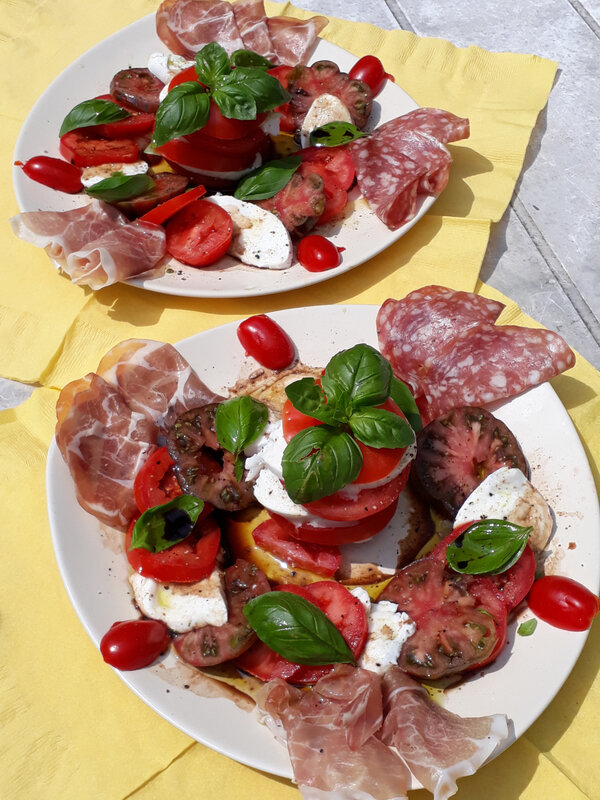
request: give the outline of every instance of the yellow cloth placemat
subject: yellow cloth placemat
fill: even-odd
[[[474,288],[489,235],[489,223],[501,218],[513,192],[537,115],[547,101],[557,64],[530,55],[492,54],[477,48],[461,49],[439,39],[422,39],[404,31],[383,31],[371,25],[332,19],[322,36],[357,55],[376,53],[399,84],[422,105],[438,106],[471,118],[472,138],[450,146],[454,157],[450,183],[427,217],[383,255],[330,282],[276,296],[233,301],[174,298],[124,286],[110,287],[94,294],[55,272],[44,252],[13,237],[7,224],[3,230],[4,279],[0,305],[0,376],[58,386],[79,370],[71,354],[94,362],[106,343],[137,335],[174,341],[223,321],[276,308],[334,302],[381,302],[390,294],[432,282],[468,289]],[[129,4],[111,0],[89,7],[89,15],[73,11],[73,0],[57,0],[33,14],[28,0],[13,0],[5,13],[0,69],[6,83],[7,101],[0,109],[0,149],[5,155],[0,168],[5,187],[11,185],[10,158],[18,132],[30,108],[52,78],[89,47],[125,25],[156,9],[156,0],[137,0]],[[7,190],[0,199],[1,218],[6,219],[18,211],[14,198]],[[267,3],[268,12],[308,17],[291,6]],[[14,77],[27,52],[27,82]]]

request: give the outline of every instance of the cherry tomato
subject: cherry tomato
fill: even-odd
[[[167,200],[145,214],[139,218],[139,221],[155,224],[163,224],[168,219],[195,200],[203,196],[207,190],[202,186],[198,186],[192,189]]]
[[[113,624],[109,630],[103,637],[100,644],[100,648],[104,661],[119,670],[136,670],[150,665],[169,647],[170,641],[169,631],[167,627],[162,621],[150,619],[138,619],[136,620],[120,621]]]
[[[341,565],[341,553],[337,547],[329,545],[305,544],[292,535],[286,522],[280,518],[272,517],[259,525],[253,530],[252,535],[257,545],[281,560],[290,568],[306,569],[326,577],[333,577]]]
[[[367,55],[358,60],[349,73],[350,78],[363,81],[371,88],[373,97],[377,96],[383,87],[387,79],[394,80],[392,76],[386,73],[381,61],[376,57],[372,55]]]
[[[265,314],[261,314],[247,318],[239,324],[237,331],[238,338],[248,355],[252,357],[262,365],[270,369],[278,370],[290,366],[295,357],[295,348],[289,336],[277,323]]]
[[[600,610],[600,599],[581,584],[567,577],[559,576],[545,576],[535,582],[528,596],[528,605],[536,616],[555,627],[571,631],[580,631],[587,630]]]
[[[70,131],[60,138],[60,151],[64,158],[78,166],[96,166],[112,162],[133,163],[139,159],[139,150],[136,140],[131,138],[113,139],[105,139],[92,136],[85,132],[85,128]]]
[[[197,267],[207,266],[219,260],[227,251],[233,238],[233,224],[230,216],[226,211],[215,204],[200,198],[185,207],[169,220],[166,226],[166,248],[169,253],[181,262]]]
[[[19,161],[15,162],[15,166],[20,166],[28,177],[44,185],[56,190],[74,194],[82,191],[81,174],[81,168],[63,160],[47,156],[35,156],[24,163]]]
[[[312,234],[301,239],[297,248],[297,257],[300,264],[309,271],[314,272],[318,272],[323,271],[337,267],[340,263],[340,250],[329,240],[322,236],[316,234]]]
[[[166,447],[161,447],[149,456],[137,474],[134,481],[134,496],[140,513],[155,506],[164,504],[175,497],[181,495],[182,491],[171,468],[174,463],[170,456]]]
[[[160,582],[194,583],[207,577],[213,570],[220,543],[220,529],[216,521],[211,516],[197,522],[195,528],[189,536],[164,551],[153,553],[143,548],[130,548],[135,520],[133,520],[126,535],[126,552],[129,563],[134,570],[144,576]]]

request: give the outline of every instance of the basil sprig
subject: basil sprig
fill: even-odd
[[[259,638],[272,650],[293,663],[308,665],[321,665],[337,663],[355,663],[355,659],[347,643],[337,628],[317,606],[300,596],[290,592],[272,591],[256,597],[244,606],[243,613]]]
[[[520,526],[506,520],[494,519],[485,519],[474,523],[446,547],[446,558],[450,567],[456,572],[475,575],[484,574],[499,574],[506,571],[516,563],[523,552],[533,528]]]
[[[234,194],[237,199],[249,202],[271,198],[285,187],[302,162],[301,156],[291,156],[269,162],[249,173],[239,184]]]
[[[356,440],[376,449],[406,447],[414,443],[414,431],[403,418],[386,409],[379,408],[390,396],[393,384],[391,364],[375,349],[364,343],[334,355],[329,362],[319,384],[313,378],[303,378],[286,386],[286,395],[294,407],[304,414],[318,419],[324,425],[308,427],[292,438],[285,449],[282,460],[282,473],[288,495],[295,503],[306,503],[331,495],[356,479],[362,467],[362,455]]]
[[[61,137],[68,132],[77,128],[88,127],[118,121],[130,116],[130,112],[113,102],[103,99],[90,99],[76,105],[67,115],[62,123],[59,133]]]
[[[318,146],[333,147],[345,144],[370,135],[359,130],[354,124],[340,121],[334,121],[315,128],[310,134],[309,139],[310,144]]]
[[[241,480],[243,473],[243,463],[240,457],[241,452],[250,444],[257,439],[264,429],[268,419],[268,409],[266,405],[247,395],[243,395],[226,400],[218,406],[215,417],[215,422],[217,437],[220,445],[235,456],[235,475],[237,480]]]
[[[421,416],[414,398],[409,388],[404,382],[393,376],[391,386],[390,395],[392,399],[405,415],[409,423],[415,432],[418,433],[423,428]]]
[[[204,502],[200,499],[191,495],[183,494],[164,504],[147,509],[139,518],[134,527],[131,544],[129,549],[142,548],[154,553],[161,552],[181,541],[190,534],[204,507]]]
[[[195,59],[195,69],[199,82],[191,81],[180,84],[172,89],[160,105],[157,113],[152,143],[156,148],[175,138],[192,133],[204,127],[208,121],[211,99],[216,104],[223,115],[228,118],[242,120],[253,120],[261,113],[268,111],[288,101],[290,96],[275,76],[266,73],[265,64],[255,63],[260,57],[250,51],[236,51],[235,63],[227,54],[224,48],[215,42],[210,42],[198,52]],[[241,57],[243,52],[248,52],[248,57]],[[243,66],[236,66],[244,61],[248,63]]]
[[[155,186],[154,180],[149,176],[145,174],[127,176],[120,172],[116,172],[111,176],[88,187],[84,190],[86,194],[109,203],[121,201],[136,197],[149,191]]]

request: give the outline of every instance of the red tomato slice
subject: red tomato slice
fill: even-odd
[[[181,210],[168,221],[166,228],[166,248],[169,253],[183,263],[198,267],[207,266],[219,260],[227,251],[232,241],[233,227],[230,215],[222,208],[203,199],[198,199]]]
[[[194,188],[168,200],[156,207],[139,218],[139,221],[155,224],[162,224],[168,219],[195,200],[203,196],[207,192],[203,186],[198,186]]]
[[[388,506],[375,514],[340,527],[313,526],[308,523],[296,524],[276,515],[271,515],[283,525],[287,526],[290,536],[300,541],[316,544],[340,546],[346,544],[365,541],[373,537],[386,527],[396,513],[397,499]]]
[[[133,163],[139,159],[139,150],[136,140],[128,138],[114,139],[97,138],[86,133],[84,128],[67,132],[60,140],[60,152],[65,159],[78,166],[96,166],[108,163]]]
[[[119,102],[116,98],[109,94],[97,96],[97,99],[103,99],[114,103],[126,109],[131,116],[109,123],[105,123],[87,128],[91,134],[110,139],[131,138],[137,137],[149,132],[153,129],[155,119],[155,115],[151,113],[136,111]]]
[[[283,658],[272,650],[263,642],[259,640],[234,660],[235,666],[245,671],[264,682],[277,678],[294,682],[293,677],[302,667]]]
[[[300,166],[299,173],[305,176],[311,174],[316,174],[321,176],[324,183],[324,190],[326,202],[324,210],[317,220],[317,225],[324,223],[340,215],[347,203],[347,191],[341,187],[324,163],[315,160],[304,163]],[[328,266],[337,266],[339,262],[339,253],[333,244],[332,246],[336,254],[335,262]],[[306,266],[300,258],[298,259]]]
[[[168,161],[186,168],[209,172],[237,172],[249,169],[253,164],[265,141],[264,135],[261,131],[259,138],[259,144],[245,152],[236,152],[235,148],[225,152],[201,148],[184,138],[175,139],[157,148],[156,152],[161,155]]]
[[[327,175],[327,180],[335,184],[342,189],[348,190],[354,181],[355,173],[353,160],[347,148],[342,145],[337,147],[310,147],[300,150],[295,154],[302,158],[303,163],[316,169],[321,167]]]
[[[257,545],[286,563],[288,567],[309,570],[325,577],[332,577],[340,567],[342,558],[338,547],[327,545],[305,544],[292,535],[287,524],[278,517],[273,517],[259,525],[253,530],[252,535]]]
[[[282,132],[293,133],[296,128],[292,111],[289,101],[275,108],[274,111],[281,115],[280,124],[280,129]],[[267,70],[268,74],[272,75],[277,78],[284,89],[288,90],[288,77],[294,67],[283,65],[280,66]]]
[[[105,662],[119,670],[134,670],[148,666],[154,662],[158,656],[167,650],[170,644],[170,637],[168,628],[163,621],[148,619],[131,620],[115,622],[101,640],[100,649]]]
[[[251,356],[263,366],[273,370],[283,369],[291,365],[295,357],[295,349],[293,343],[287,333],[272,319],[263,313],[247,318],[240,323],[237,329],[237,336],[247,355]]]
[[[197,522],[192,534],[163,552],[154,553],[142,548],[130,549],[135,519],[131,524],[126,535],[126,552],[129,563],[134,570],[144,576],[165,583],[194,583],[208,576],[213,570],[220,543],[220,529],[216,521],[210,516]]]
[[[162,447],[151,454],[137,474],[134,481],[134,496],[140,513],[155,506],[164,504],[175,497],[181,495],[182,491],[172,470],[173,462],[166,447]]]

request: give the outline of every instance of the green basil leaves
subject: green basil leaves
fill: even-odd
[[[243,463],[239,457],[242,451],[250,444],[257,439],[264,429],[268,419],[268,410],[266,405],[247,395],[243,395],[226,400],[218,406],[215,417],[216,432],[219,443],[222,447],[233,454],[236,460],[235,467],[235,475],[237,480],[241,480],[243,473]]]
[[[269,162],[258,168],[247,175],[238,186],[234,194],[237,199],[249,202],[271,198],[284,188],[301,164],[301,159],[298,155]]]
[[[304,598],[291,592],[273,591],[258,596],[245,605],[243,611],[250,625],[261,639],[269,648],[288,660],[297,664],[312,665],[322,665],[336,663],[355,663],[353,655],[347,643],[337,628],[319,608]]]
[[[345,144],[360,138],[370,135],[359,130],[354,124],[340,121],[335,121],[326,124],[315,129],[310,134],[309,139],[310,145],[333,147]]]
[[[319,382],[311,378],[304,378],[286,386],[286,395],[296,409],[325,424],[307,428],[292,438],[286,448],[282,461],[283,477],[288,495],[295,503],[307,503],[332,494],[355,480],[362,467],[362,455],[356,440],[375,449],[409,447],[414,441],[414,431],[402,417],[385,408],[380,408],[391,395],[395,385],[390,364],[376,349],[363,343],[334,355]]]
[[[523,637],[527,637],[533,634],[537,627],[537,621],[534,617],[520,624],[517,630],[517,634]]]
[[[255,120],[258,114],[271,110],[289,100],[289,94],[275,77],[267,73],[266,69],[271,65],[254,52],[239,50],[230,59],[224,48],[215,42],[210,42],[198,52],[195,59],[195,70],[200,82],[190,81],[174,87],[160,105],[157,112],[152,144],[157,148],[173,139],[199,130],[207,124],[211,101],[216,104],[224,117],[240,120]]]
[[[130,549],[141,548],[148,550],[153,553],[162,552],[185,538],[190,534],[204,507],[204,502],[200,499],[191,495],[183,494],[164,504],[146,510],[139,518],[134,527]]]
[[[149,176],[145,174],[127,176],[120,172],[116,172],[111,176],[88,187],[84,190],[86,194],[109,203],[114,203],[119,201],[131,199],[151,190],[155,185],[154,180]]]
[[[520,526],[505,520],[493,519],[485,519],[474,523],[447,546],[446,558],[450,567],[457,572],[475,575],[482,574],[498,574],[506,571],[518,561],[526,545],[533,528]]]
[[[83,102],[75,106],[68,114],[63,121],[59,133],[61,137],[70,131],[78,128],[87,127],[118,121],[130,116],[130,112],[113,102],[103,99],[91,99]]]

